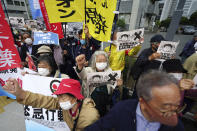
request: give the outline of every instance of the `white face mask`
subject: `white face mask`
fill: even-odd
[[[65,101],[67,102],[61,102],[59,103],[61,108],[64,110],[68,110],[72,108],[76,103],[72,104],[71,103],[70,101]]]
[[[38,68],[38,71],[39,75],[44,76],[48,76],[50,74],[49,69],[45,68]]]
[[[102,62],[100,63],[96,63],[96,68],[99,70],[104,70],[107,66],[107,62]]]
[[[168,73],[171,75],[175,77],[176,79],[181,80],[183,75],[181,74],[183,73]]]
[[[28,45],[31,45],[33,43],[31,38],[26,38],[24,42]]]

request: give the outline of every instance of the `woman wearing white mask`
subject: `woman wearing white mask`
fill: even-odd
[[[59,71],[55,62],[51,56],[47,55],[42,55],[44,56],[40,56],[38,59],[38,64],[37,68],[38,72],[39,75],[44,76],[59,78],[69,78],[69,76],[65,74],[60,73],[60,71]]]
[[[28,91],[24,91],[19,85],[16,79],[9,79],[6,83],[3,89],[17,97],[17,102],[21,104],[28,105],[32,106],[36,108],[43,108],[51,110],[58,109],[62,109],[63,115],[63,119],[67,124],[70,129],[70,131],[83,131],[85,127],[86,127],[92,124],[99,119],[99,115],[97,109],[96,111],[95,105],[92,99],[88,98],[84,98],[82,94],[80,92],[81,87],[79,82],[73,79],[64,79],[61,81],[59,86],[56,92],[54,92],[54,95],[57,95],[57,98],[49,96],[45,96],[40,94],[33,93]]]
[[[87,73],[96,72],[109,72],[113,70],[109,67],[108,56],[108,55],[106,52],[102,51],[96,51],[93,55],[91,59],[91,67],[86,67],[84,66],[86,61],[85,56],[83,54],[76,57],[76,64],[77,62],[76,72],[81,80],[82,80],[83,94],[86,97],[90,97],[95,101],[97,109],[98,109],[101,116],[105,115],[106,111],[106,107],[109,103],[109,95],[112,94],[112,90],[113,88],[109,85],[99,86],[101,87],[88,88],[87,83]],[[122,84],[122,80],[118,80],[117,86],[119,86]]]

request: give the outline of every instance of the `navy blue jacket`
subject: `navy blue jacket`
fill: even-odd
[[[192,40],[187,42],[184,47],[183,50],[180,55],[182,57],[188,57],[192,55],[194,52],[195,54],[195,50],[194,45],[196,41],[194,39]]]
[[[138,102],[137,100],[125,100],[127,101],[123,101],[116,104],[108,114],[93,124],[85,128],[85,131],[110,131],[111,129],[115,129],[115,131],[136,131],[137,128],[136,127],[137,122],[136,121],[136,110]],[[162,125],[161,126],[159,130],[160,131],[184,131],[184,129],[183,125],[179,119],[177,126],[173,127]]]

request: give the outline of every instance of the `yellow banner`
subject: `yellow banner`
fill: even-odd
[[[91,33],[92,37],[100,41],[106,41],[106,43],[109,39],[110,41],[112,26],[114,18],[114,13],[112,12],[116,10],[116,6],[117,0],[86,0],[86,23],[89,29],[90,35]]]
[[[44,0],[46,8],[50,23],[67,22],[80,22],[85,21],[85,0]]]

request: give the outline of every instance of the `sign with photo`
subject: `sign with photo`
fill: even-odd
[[[34,127],[27,131],[33,131],[40,126],[43,128],[43,125],[45,128],[49,128],[50,130],[53,129],[53,131],[70,131],[70,130],[67,124],[63,121],[63,117],[62,110],[50,110],[42,108],[33,108],[32,106],[24,105],[24,113],[25,117],[26,125],[27,127],[31,126],[26,124],[29,124],[32,124],[32,122],[38,123],[33,125],[35,125]],[[38,93],[47,96],[56,97],[56,95],[52,95],[58,88],[59,85],[61,80],[63,79],[59,78],[56,78],[46,77],[34,75],[28,75],[28,74],[23,77],[23,89],[34,93]],[[49,130],[44,130],[47,131]]]
[[[22,17],[9,17],[10,24],[13,26],[24,27],[25,23],[24,18]]]
[[[144,33],[144,28],[135,30],[131,31],[119,32],[117,34],[117,51],[132,49],[133,47],[137,46],[142,43],[142,41]]]
[[[177,47],[179,43],[180,42],[165,41],[161,41],[161,42],[158,48],[157,53],[160,53],[161,55],[160,59],[171,59],[175,56]]]
[[[36,20],[27,20],[25,21],[27,26],[30,28],[37,28],[37,24],[38,25]]]
[[[46,44],[50,44],[59,45],[59,39],[58,34],[51,32],[43,33],[45,32],[34,32],[34,40],[33,45]]]
[[[93,87],[97,87],[105,85],[108,85],[106,84],[113,86],[111,87],[115,88],[117,84],[117,80],[121,78],[121,71],[113,71],[109,72],[100,72],[88,73],[87,76],[87,82],[90,88]]]

